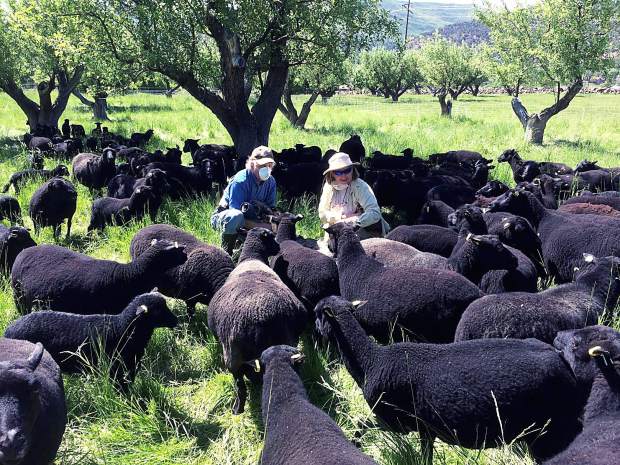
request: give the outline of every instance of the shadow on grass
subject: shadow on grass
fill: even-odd
[[[620,155],[620,152],[615,152],[603,147],[600,143],[589,140],[580,140],[574,141],[562,139],[556,139],[547,145],[556,146],[570,148],[577,150],[584,151],[593,151],[598,153],[602,155],[611,156],[615,155],[616,156]]]

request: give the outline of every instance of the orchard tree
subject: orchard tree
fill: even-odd
[[[618,0],[545,0],[528,8],[519,7],[512,10],[505,8],[494,10],[487,4],[487,9],[479,13],[479,18],[491,29],[491,56],[495,62],[494,67],[497,77],[501,71],[501,81],[513,83],[512,88],[516,90],[513,94],[512,109],[525,130],[525,141],[533,143],[542,144],[547,123],[551,117],[566,109],[582,88],[584,77],[591,73],[606,71],[610,65],[609,59],[611,20],[618,13]],[[549,85],[554,88],[555,102],[538,113],[530,114],[518,97],[518,87],[525,83]]]
[[[378,48],[360,53],[359,61],[355,75],[355,81],[358,86],[368,89],[373,93],[378,93],[395,102],[408,90],[414,89],[419,93],[422,79],[415,51],[409,50],[389,50],[382,48]]]
[[[425,82],[433,94],[437,97],[440,104],[442,116],[451,117],[452,100],[456,100],[461,93],[465,91],[472,82],[473,77],[476,73],[472,70],[472,62],[473,54],[470,48],[466,46],[460,46],[436,34],[432,38],[424,42],[419,50],[420,67]]]
[[[329,50],[339,52],[342,41],[356,35],[362,42],[372,32],[358,26],[374,18],[389,21],[388,13],[380,7],[380,0],[342,0],[335,2],[323,0],[202,0],[145,2],[137,0],[75,0],[64,15],[81,17],[84,27],[89,28],[118,62],[161,74],[182,86],[195,98],[212,111],[228,132],[239,154],[246,157],[257,145],[268,144],[271,124],[280,104],[290,68],[307,62],[308,51],[319,50],[326,56]]]
[[[52,16],[45,12],[47,1],[16,0],[5,4],[4,8],[0,7],[0,89],[16,102],[27,118],[31,131],[35,131],[40,126],[57,128],[59,119],[66,107],[70,96],[82,78],[86,67],[80,56],[87,51],[90,39],[86,36],[79,42],[68,42],[66,36],[73,35],[71,30],[79,27],[74,21],[61,24]],[[36,82],[36,97],[33,99],[24,92],[23,85],[29,82]],[[57,92],[53,99],[53,91]]]

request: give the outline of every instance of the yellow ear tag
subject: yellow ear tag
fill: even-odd
[[[261,369],[260,368],[260,363],[258,359],[254,360],[255,366],[254,365],[254,370],[256,373],[260,373]]]
[[[140,313],[148,313],[148,307],[145,305],[140,305],[139,308],[141,311]]]

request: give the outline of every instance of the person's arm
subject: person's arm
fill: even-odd
[[[246,193],[245,182],[233,179],[230,184],[229,197],[229,203],[228,208],[233,208],[239,210],[241,209],[241,205],[246,201]]]
[[[325,183],[324,184],[322,190],[318,208],[318,214],[320,219],[322,223],[330,223],[330,215],[329,204],[331,195],[329,191],[332,189]]]
[[[381,211],[374,193],[369,185],[363,181],[357,183],[358,185],[356,191],[357,200],[364,212],[360,215],[355,223],[361,227],[366,227],[376,223],[381,220],[382,216]]]

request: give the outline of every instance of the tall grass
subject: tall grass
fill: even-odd
[[[238,417],[230,413],[234,392],[233,378],[223,369],[220,346],[206,326],[206,308],[199,306],[197,316],[188,321],[183,302],[169,301],[181,324],[174,330],[156,330],[135,383],[127,395],[118,393],[105,374],[105,364],[85,376],[65,376],[65,385],[69,410],[69,423],[57,464],[258,464],[264,431],[260,413],[260,388],[250,389],[248,410]],[[620,96],[579,95],[567,110],[551,120],[547,128],[546,143],[539,148],[522,144],[522,129],[511,111],[508,96],[461,97],[454,105],[454,119],[440,118],[438,102],[428,96],[407,95],[397,104],[372,96],[339,96],[313,106],[306,131],[294,129],[278,114],[274,122],[270,145],[279,149],[301,143],[335,148],[353,132],[360,134],[369,152],[376,149],[392,154],[411,146],[419,156],[457,148],[478,150],[491,159],[507,148],[516,147],[526,159],[562,161],[572,165],[584,158],[598,160],[602,165],[620,165]],[[410,465],[421,463],[418,435],[400,435],[380,430],[358,387],[338,360],[333,349],[319,347],[307,336],[301,343],[307,358],[301,374],[313,402],[331,415],[349,438],[383,465]],[[110,98],[110,131],[126,134],[154,127],[155,136],[151,149],[182,144],[185,138],[201,138],[201,142],[231,143],[221,125],[206,109],[184,93],[171,97],[136,94]],[[97,258],[129,261],[129,240],[148,220],[124,226],[106,228],[105,234],[86,235],[92,201],[88,190],[78,185],[78,205],[71,238],[59,243]],[[27,156],[17,139],[25,130],[23,114],[7,96],[0,93],[0,185],[15,171],[26,166]],[[165,202],[157,221],[174,224],[215,245],[220,239],[208,224],[217,198],[207,197],[191,201]],[[435,463],[455,465],[511,465],[533,463],[517,445],[479,452],[435,442]],[[305,215],[298,227],[300,235],[319,238],[321,231],[314,198],[304,198],[281,206]],[[0,281],[0,330],[18,316],[13,303],[10,282],[6,279]],[[93,127],[89,110],[72,97],[65,116],[89,129]],[[552,95],[525,95],[525,105],[532,111],[552,103]],[[25,212],[37,183],[27,185],[17,198]],[[493,177],[511,182],[510,168],[504,163],[495,169]],[[45,229],[37,242],[53,243],[51,230]],[[47,169],[60,161],[46,160]]]

